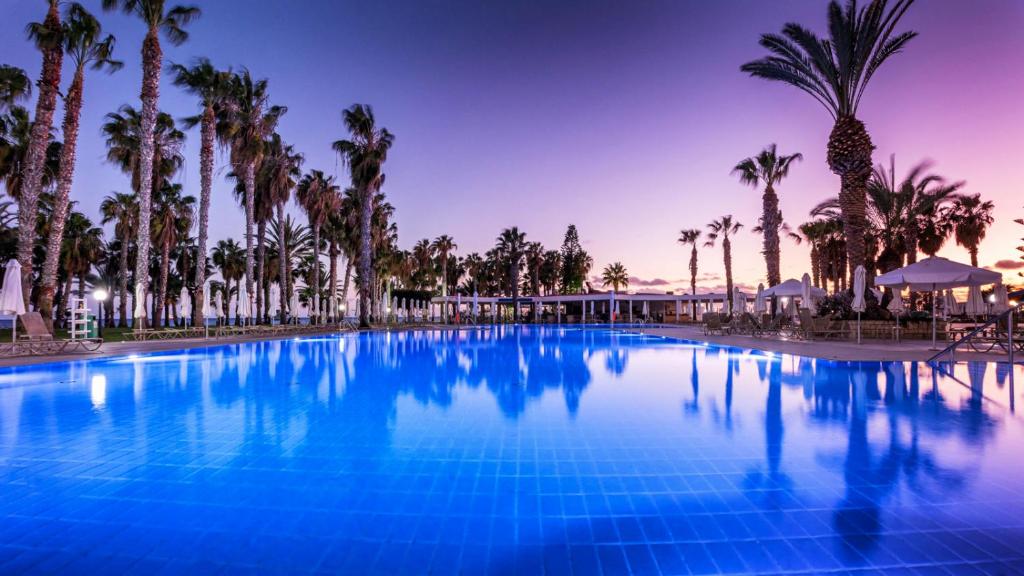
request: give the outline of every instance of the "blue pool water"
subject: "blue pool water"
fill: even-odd
[[[1011,408],[1024,373],[993,364],[961,364],[942,374],[923,364],[837,363],[594,329],[487,328],[476,331],[366,334],[262,342],[133,357],[0,370],[0,573],[106,574],[111,573],[594,574],[814,573],[1003,574],[1024,572],[1024,429]]]

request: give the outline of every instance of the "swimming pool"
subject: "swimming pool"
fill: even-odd
[[[563,574],[905,571],[909,573],[1013,573],[1024,569],[1024,436],[1020,420],[1010,409],[1022,372],[991,364],[958,365],[947,375],[922,364],[831,362],[596,329],[498,327],[467,331],[376,333],[257,342],[177,352],[0,370],[0,573],[218,572],[479,573]]]

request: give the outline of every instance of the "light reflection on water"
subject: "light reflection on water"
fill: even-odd
[[[0,370],[0,520],[27,533],[56,534],[86,525],[112,538],[38,538],[6,541],[0,558],[50,558],[60,550],[166,563],[176,553],[160,550],[168,531],[183,542],[215,542],[191,551],[188,557],[230,567],[269,566],[259,552],[237,553],[241,541],[284,549],[296,564],[330,571],[372,566],[386,572],[415,572],[435,561],[441,574],[537,561],[546,566],[564,555],[573,571],[588,572],[576,549],[591,550],[601,568],[611,570],[617,549],[635,571],[645,562],[631,546],[643,544],[659,572],[682,558],[692,572],[708,557],[715,572],[737,560],[748,570],[818,571],[842,568],[995,562],[994,566],[1016,566],[1024,507],[1018,484],[1022,426],[1008,407],[1023,373],[1002,365],[971,363],[936,370],[922,363],[841,363],[608,331],[500,327],[469,331],[403,332],[257,342],[134,357]],[[956,547],[968,539],[975,558]],[[302,532],[306,546],[288,540]]]

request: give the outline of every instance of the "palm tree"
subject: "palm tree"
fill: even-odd
[[[527,272],[527,277],[522,286],[531,294],[540,295],[541,291],[541,272],[544,264],[545,252],[544,246],[539,242],[530,242],[527,246],[525,257],[525,264]]]
[[[972,266],[978,266],[978,247],[986,235],[987,229],[993,222],[994,203],[990,201],[982,201],[979,193],[972,195],[959,195],[955,197],[947,215],[949,222],[952,226],[957,244],[966,248],[970,254]]]
[[[857,118],[857,111],[866,87],[880,66],[917,35],[912,31],[894,34],[895,28],[914,0],[894,0],[890,8],[890,0],[874,0],[859,9],[855,0],[848,0],[844,9],[834,0],[828,6],[829,39],[820,39],[812,31],[797,23],[786,23],[781,34],[763,34],[760,43],[771,55],[742,65],[741,70],[755,77],[786,83],[807,93],[828,110],[834,121],[828,144],[827,159],[830,169],[841,178],[840,201],[848,254],[847,261],[850,271],[865,263],[866,189],[872,169],[872,153],[874,146],[863,122]]]
[[[246,68],[241,73],[233,76],[231,84],[231,97],[227,99],[224,112],[220,121],[220,128],[226,141],[230,142],[231,160],[235,173],[239,175],[244,186],[244,201],[246,221],[245,245],[246,249],[246,287],[248,295],[253,293],[255,254],[254,240],[256,171],[264,156],[266,140],[273,132],[280,117],[288,110],[284,106],[268,106],[268,83],[266,79],[254,80]]]
[[[733,174],[738,175],[741,183],[756,187],[763,184],[764,192],[762,197],[763,209],[760,226],[763,236],[763,252],[767,267],[767,281],[770,286],[778,285],[781,281],[780,262],[780,238],[779,231],[783,221],[775,188],[788,174],[791,164],[797,160],[802,160],[802,154],[778,155],[775,143],[771,144],[756,156],[744,159],[734,167]]]
[[[434,240],[431,246],[433,252],[437,255],[439,262],[442,287],[442,297],[448,297],[448,263],[450,253],[459,248],[450,235],[441,235]],[[447,305],[443,310],[444,319],[447,320]]]
[[[189,67],[179,64],[172,64],[173,83],[187,92],[199,98],[201,114],[184,119],[185,126],[192,129],[197,123],[200,127],[200,169],[201,187],[198,217],[199,222],[197,251],[198,257],[195,263],[195,286],[193,315],[194,325],[200,325],[204,322],[203,313],[205,306],[203,299],[206,278],[209,213],[214,165],[214,145],[216,137],[216,115],[222,108],[228,96],[232,72],[217,70],[208,58],[199,58]]]
[[[723,255],[726,277],[726,287],[731,310],[733,306],[733,285],[731,251],[731,245],[730,236],[734,235],[742,228],[742,224],[733,221],[732,215],[726,215],[713,221],[706,226],[708,227],[707,240],[704,245],[708,247],[713,247],[716,241],[721,237],[721,243],[723,250]]]
[[[322,313],[319,295],[320,279],[321,229],[329,216],[340,208],[341,201],[339,188],[335,183],[334,176],[326,176],[321,170],[312,170],[300,180],[296,189],[296,199],[306,213],[313,235],[313,261],[317,264],[312,267],[312,285],[316,290],[312,303],[313,314],[311,319],[319,320]]]
[[[119,316],[118,327],[127,327],[128,264],[129,249],[138,221],[138,209],[137,198],[134,194],[116,193],[107,196],[101,201],[100,210],[102,217],[101,224],[115,223],[114,232],[121,245],[119,256]]]
[[[287,236],[284,227],[287,221],[284,210],[297,180],[301,173],[300,168],[304,160],[302,155],[294,151],[293,146],[286,144],[275,132],[267,141],[261,169],[264,173],[263,179],[268,188],[269,198],[273,202],[276,213],[276,231],[277,247],[278,255],[287,253],[285,243]],[[290,295],[290,285],[280,280],[288,278],[287,271],[288,263],[285,258],[278,258],[278,277],[281,290],[280,301],[280,320],[283,325],[287,320],[288,306]]]
[[[689,263],[691,294],[696,296],[696,287],[698,267],[698,261],[697,244],[701,236],[701,231],[698,229],[685,229],[680,231],[680,235],[677,241],[681,244],[691,246],[691,251]],[[691,304],[691,317],[696,320],[697,309],[696,299]]]
[[[135,273],[136,282],[142,284],[144,294],[149,287],[148,268],[150,249],[150,227],[152,194],[159,182],[153,178],[154,168],[159,166],[155,156],[155,133],[157,128],[159,89],[163,55],[160,40],[160,33],[175,46],[183,44],[189,37],[184,27],[201,14],[199,8],[192,6],[176,6],[166,9],[164,0],[102,0],[104,10],[119,10],[128,15],[135,16],[142,20],[147,29],[142,48],[142,75],[139,160],[137,193],[139,197],[139,225],[137,229],[137,244],[138,254]]]
[[[21,182],[18,199],[19,207],[19,220],[17,258],[22,268],[23,295],[27,307],[31,291],[33,268],[33,256],[35,244],[39,197],[42,192],[47,154],[60,83],[63,54],[63,29],[58,8],[59,0],[48,0],[49,7],[43,22],[30,24],[28,28],[29,36],[43,55],[42,72],[38,83],[39,93],[24,164],[21,173]]]
[[[117,112],[108,113],[101,128],[107,149],[107,161],[116,166],[125,174],[130,177],[132,189],[141,200],[142,164],[142,114],[130,105],[122,105]],[[181,153],[185,137],[184,133],[177,128],[173,117],[161,111],[157,116],[153,137],[152,158],[154,170],[150,169],[151,189],[159,190],[164,181],[172,177],[184,165],[184,159]],[[140,204],[140,225],[141,223],[141,201]]]
[[[177,245],[182,238],[187,238],[193,222],[195,198],[189,195],[183,195],[181,184],[165,184],[156,198],[153,225],[153,239],[160,249],[160,275],[153,319],[154,325],[158,327],[161,325],[161,312],[168,297],[167,290],[171,249]]]
[[[514,317],[515,322],[519,322],[519,308],[518,304],[519,294],[519,278],[520,270],[527,245],[525,233],[519,231],[517,227],[511,227],[503,230],[497,239],[497,251],[505,261],[509,276],[509,285],[511,289]]]
[[[63,142],[53,209],[50,220],[51,227],[42,271],[41,286],[38,302],[38,308],[45,323],[52,329],[52,305],[57,282],[57,270],[59,263],[61,241],[69,207],[71,186],[75,167],[80,115],[82,106],[85,68],[114,72],[124,66],[121,62],[111,59],[115,40],[113,36],[102,37],[102,28],[97,19],[77,3],[71,3],[63,29],[63,49],[73,62],[75,70],[72,83],[64,100]]]
[[[368,105],[356,104],[343,112],[343,121],[350,134],[350,139],[333,142],[333,149],[340,154],[350,170],[352,183],[357,190],[361,208],[359,232],[360,249],[359,254],[360,312],[360,327],[369,327],[369,301],[371,294],[373,263],[371,229],[374,209],[372,201],[384,182],[383,166],[395,137],[385,128],[377,127],[372,108]]]
[[[244,271],[244,249],[233,239],[229,238],[217,242],[211,252],[211,262],[218,268],[224,283],[224,315],[226,320],[229,316],[229,311],[231,288],[231,283],[239,281]]]
[[[89,273],[93,264],[99,260],[103,245],[102,236],[102,229],[95,227],[89,219],[82,213],[72,211],[69,216],[66,225],[61,248],[61,265],[66,275],[65,279],[66,283],[58,317],[63,318],[64,312],[67,308],[67,300],[70,295],[73,280],[77,277],[79,281],[79,297],[84,297],[85,278]]]
[[[611,286],[613,291],[617,292],[622,288],[628,287],[629,281],[627,270],[621,262],[616,262],[606,266],[602,273],[602,281],[604,286]]]
[[[23,70],[17,67],[4,64],[0,64],[0,113],[5,112],[30,94],[31,90],[31,81]]]

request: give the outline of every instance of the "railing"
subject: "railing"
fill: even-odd
[[[1024,311],[1024,304],[1019,304],[1002,313],[992,317],[986,322],[976,327],[961,338],[950,344],[946,348],[929,358],[928,363],[938,362],[948,354],[950,361],[955,362],[955,354],[957,349],[962,346],[971,344],[976,340],[983,338],[988,338],[988,342],[993,344],[989,349],[998,346],[1002,347],[1004,343],[1008,356],[1008,362],[1012,365],[1015,361],[1015,347],[1021,344],[1015,340],[1015,334],[1014,317]],[[994,326],[996,326],[995,335],[996,341],[986,335],[986,331]],[[1006,334],[1001,334],[998,328],[999,322],[1006,320]]]

